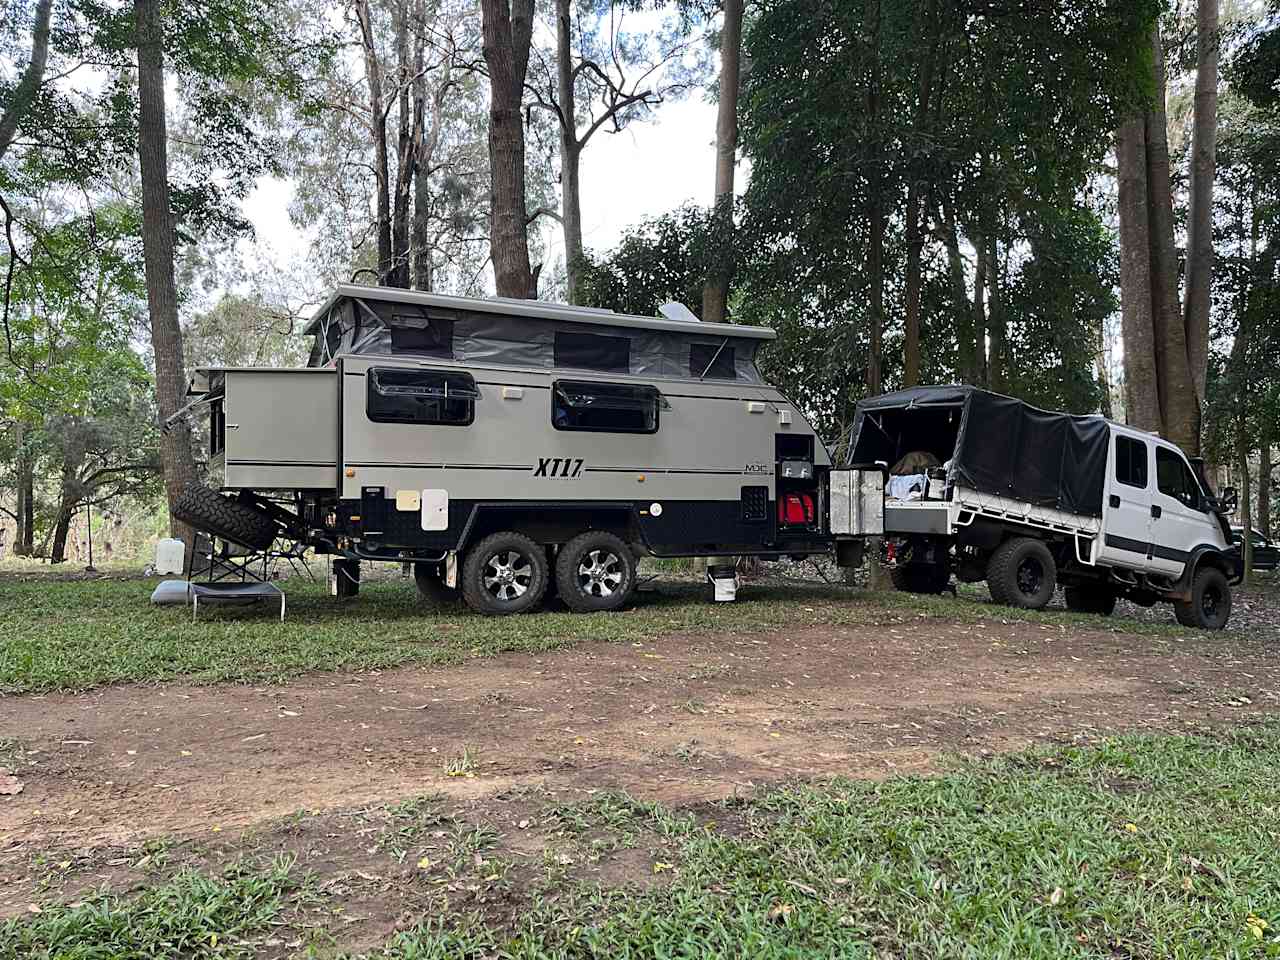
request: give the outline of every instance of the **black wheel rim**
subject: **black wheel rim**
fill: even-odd
[[[1042,564],[1034,558],[1026,558],[1018,566],[1016,576],[1018,591],[1025,596],[1035,596],[1040,590],[1043,582],[1044,572]]]
[[[1221,594],[1217,587],[1211,586],[1204,590],[1201,601],[1201,607],[1205,619],[1211,621],[1217,618],[1221,603]]]

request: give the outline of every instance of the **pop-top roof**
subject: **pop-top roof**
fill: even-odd
[[[338,286],[313,315],[303,334],[314,335],[320,332],[324,318],[339,301],[346,299],[387,302],[450,310],[471,311],[538,320],[569,322],[643,330],[653,330],[701,335],[760,340],[776,340],[776,332],[772,328],[626,315],[607,310],[540,301],[503,298],[470,298],[386,287],[350,284]]]

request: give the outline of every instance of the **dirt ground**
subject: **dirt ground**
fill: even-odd
[[[1009,749],[1037,740],[1107,731],[1166,728],[1280,709],[1280,665],[1269,648],[1209,638],[1194,642],[1083,631],[1029,624],[946,625],[935,622],[878,629],[821,627],[774,635],[675,636],[644,644],[589,645],[545,656],[512,655],[450,668],[407,668],[361,674],[320,674],[281,686],[116,686],[84,694],[0,698],[5,730],[24,754],[21,795],[0,800],[0,843],[123,843],[223,826],[245,826],[295,812],[395,800],[428,792],[474,798],[519,784],[590,785],[677,804],[715,798],[781,778],[833,775],[875,776],[928,769],[940,753]],[[466,751],[469,769],[449,775],[444,768]]]

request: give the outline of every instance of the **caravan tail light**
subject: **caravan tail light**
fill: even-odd
[[[816,514],[813,495],[806,493],[791,492],[783,494],[778,501],[778,521],[781,526],[811,526],[815,524]]]

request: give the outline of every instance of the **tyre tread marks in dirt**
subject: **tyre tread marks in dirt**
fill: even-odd
[[[537,607],[543,598],[549,579],[549,569],[544,548],[522,534],[511,531],[503,531],[487,536],[467,551],[462,570],[461,594],[468,606],[475,612],[488,615],[512,614],[529,612]],[[485,564],[494,554],[506,550],[518,552],[527,559],[534,573],[524,594],[512,601],[501,601],[488,592],[483,581]]]
[[[603,531],[587,531],[573,538],[560,549],[555,566],[555,578],[560,599],[572,610],[579,613],[615,610],[626,604],[633,594],[637,579],[637,565],[634,552],[616,535]],[[622,581],[611,595],[602,597],[584,593],[578,584],[578,568],[584,555],[593,550],[607,551],[617,557],[621,567]]]
[[[1084,584],[1077,586],[1067,586],[1064,591],[1065,602],[1069,610],[1076,612],[1107,616],[1113,614],[1117,601],[1117,594],[1114,590],[1106,586],[1095,584]]]
[[[278,533],[277,524],[268,514],[248,503],[223,496],[203,484],[189,483],[172,507],[173,516],[199,530],[230,542],[256,550],[264,550],[272,545]]]
[[[1179,624],[1186,627],[1208,630],[1223,630],[1229,620],[1231,609],[1231,591],[1226,575],[1217,567],[1205,566],[1196,571],[1191,588],[1192,599],[1188,602],[1178,601],[1174,603],[1175,616]],[[1212,613],[1207,612],[1204,607],[1205,595],[1210,590],[1216,591],[1219,599]]]
[[[1050,551],[1041,541],[1021,536],[1007,541],[993,553],[988,569],[988,587],[993,600],[999,604],[1025,609],[1043,609],[1052,597],[1056,583],[1056,564]],[[1040,562],[1043,572],[1041,587],[1035,595],[1029,596],[1020,589],[1018,583],[1018,570],[1024,560],[1033,558]]]

